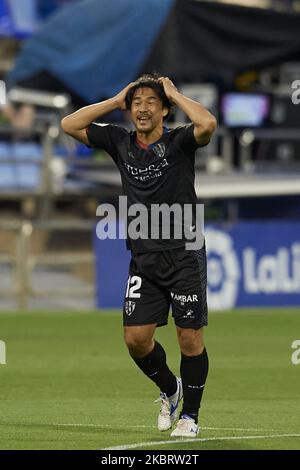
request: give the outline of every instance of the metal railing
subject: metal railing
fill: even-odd
[[[6,158],[0,158],[0,166],[9,164],[10,165],[35,165],[41,169],[41,174],[40,183],[37,187],[20,191],[19,188],[15,191],[15,197],[22,197],[29,196],[41,198],[42,204],[41,211],[41,215],[46,215],[51,205],[53,190],[53,180],[51,172],[51,162],[54,153],[53,149],[55,137],[53,128],[39,128],[32,130],[19,130],[9,127],[0,127],[0,138],[4,135],[12,136],[14,142],[18,142],[19,138],[37,137],[41,139],[42,155],[41,159],[27,157],[20,159],[12,155]],[[6,195],[6,191],[2,191],[5,197]]]
[[[59,267],[60,266],[75,266],[85,264],[93,265],[94,257],[92,250],[78,253],[69,249],[68,252],[57,252],[34,254],[31,251],[31,245],[33,233],[37,230],[44,230],[48,232],[54,231],[67,231],[71,230],[88,232],[92,232],[95,222],[90,220],[76,220],[63,221],[59,220],[39,221],[35,222],[27,221],[18,222],[9,220],[0,222],[0,231],[7,231],[15,233],[15,254],[0,254],[0,264],[10,264],[13,268],[13,272],[12,285],[10,289],[6,289],[0,284],[0,296],[4,298],[15,298],[18,309],[25,310],[28,308],[30,298],[43,297],[55,295],[60,297],[65,296],[79,297],[94,296],[94,286],[74,287],[61,287],[57,290],[50,287],[46,289],[38,289],[33,287],[32,277],[33,271],[37,266]]]

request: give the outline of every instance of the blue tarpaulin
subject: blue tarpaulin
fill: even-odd
[[[53,91],[65,87],[75,100],[79,97],[85,103],[111,96],[142,72],[157,71],[172,78],[176,84],[212,82],[225,89],[235,88],[237,77],[244,73],[257,72],[269,66],[277,67],[284,62],[299,62],[300,52],[300,14],[279,12],[267,9],[243,7],[229,4],[190,0],[54,0],[58,4],[65,6],[51,14],[39,30],[25,45],[10,76],[10,83],[22,82],[24,86]],[[4,0],[21,4],[21,0]],[[41,6],[45,0],[36,0]]]
[[[118,92],[121,88],[134,79],[153,44],[170,11],[174,0],[86,0],[67,6],[53,14],[33,37],[26,41],[22,51],[18,57],[14,70],[9,74],[7,78],[10,85],[45,70],[57,77],[71,90],[79,95],[87,101],[92,102],[100,97],[109,96]]]

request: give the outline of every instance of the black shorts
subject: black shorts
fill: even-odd
[[[133,254],[129,268],[129,276],[125,295],[123,311],[123,322],[125,326],[156,324],[160,326],[167,324],[170,305],[172,305],[172,315],[176,325],[180,327],[197,329],[207,325],[207,297],[206,293],[207,285],[206,253],[204,244],[201,250],[186,250],[184,247],[170,250]]]

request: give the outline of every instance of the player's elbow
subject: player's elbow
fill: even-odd
[[[217,127],[217,123],[216,119],[213,115],[209,114],[206,119],[202,120],[200,124],[198,125],[195,124],[195,136],[198,143],[203,145],[207,144],[210,140],[212,135]]]
[[[70,134],[72,134],[72,127],[69,121],[68,115],[61,120],[61,127],[65,133]]]
[[[215,130],[216,130],[217,126],[217,122],[216,118],[212,115],[209,115],[203,124],[203,133],[205,134],[212,135]]]
[[[86,145],[90,145],[90,143],[87,134],[86,128],[80,129],[76,128],[73,124],[72,119],[69,119],[68,116],[61,120],[61,127],[66,134],[83,143]]]

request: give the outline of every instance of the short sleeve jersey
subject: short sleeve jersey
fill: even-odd
[[[186,240],[183,227],[184,221],[183,217],[179,221],[170,210],[170,236],[163,235],[162,226],[165,221],[166,217],[153,217],[152,209],[166,203],[170,207],[176,204],[183,209],[185,204],[189,204],[192,209],[194,223],[194,212],[197,201],[194,186],[194,177],[195,151],[199,145],[195,139],[192,124],[171,129],[164,128],[164,132],[160,139],[146,148],[141,147],[137,141],[135,131],[130,131],[117,125],[92,123],[86,130],[89,141],[92,147],[100,148],[106,151],[112,158],[120,171],[124,194],[127,196],[127,205],[140,204],[144,211],[140,220],[148,220],[148,233],[141,232],[140,238],[135,239],[130,236],[130,231],[127,232],[127,247],[134,252],[160,251],[184,246]],[[182,223],[182,236],[178,239],[178,230],[176,236],[174,226]],[[127,215],[127,226],[132,223],[136,216]]]

